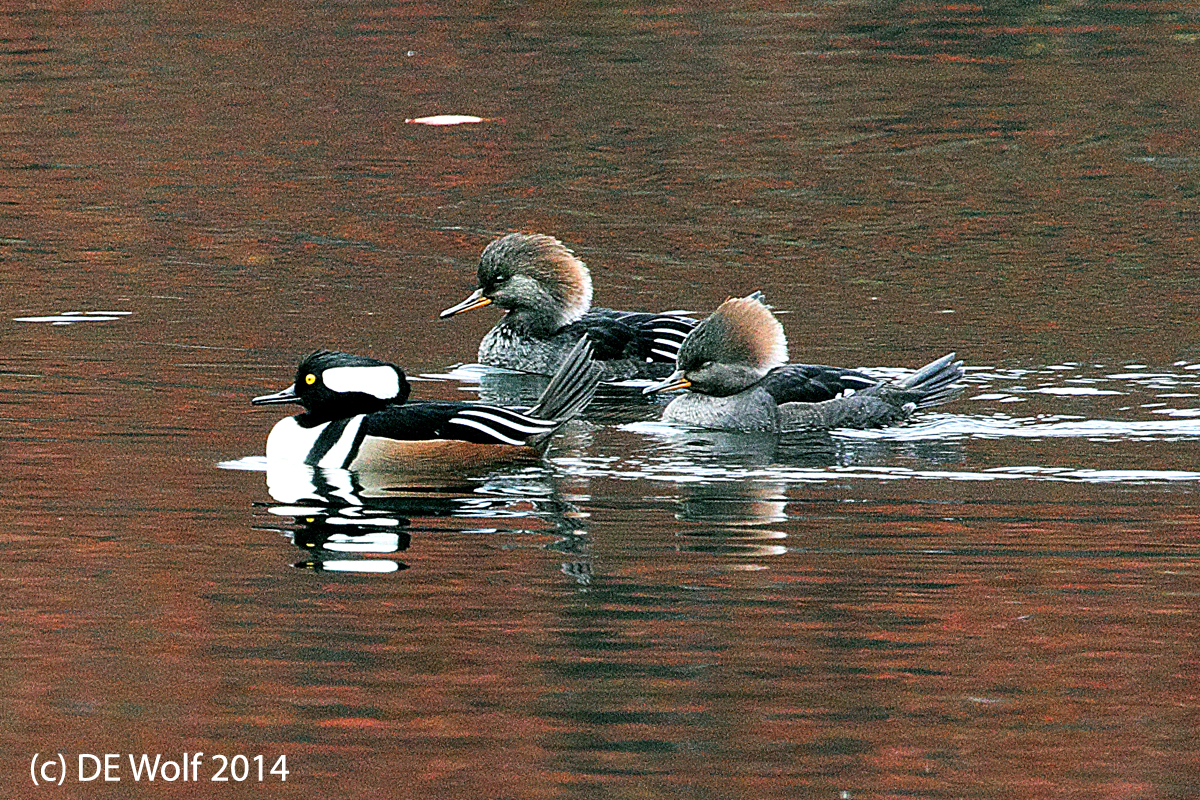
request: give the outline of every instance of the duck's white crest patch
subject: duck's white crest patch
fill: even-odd
[[[361,392],[384,400],[395,398],[399,393],[399,378],[396,370],[389,366],[379,366],[363,367],[337,367],[326,370],[323,374],[323,380],[326,386],[333,391],[341,393]]]

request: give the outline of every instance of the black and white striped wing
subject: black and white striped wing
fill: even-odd
[[[536,418],[515,410],[486,405],[440,401],[420,401],[389,408],[368,416],[363,426],[363,435],[403,441],[454,440],[482,444],[526,445],[530,440],[554,430],[560,422]]]
[[[661,314],[642,312],[620,311],[603,308],[592,308],[582,319],[567,328],[585,332],[594,345],[594,358],[601,360],[635,358],[642,361],[674,363],[683,340],[699,321],[673,312]]]
[[[640,324],[639,329],[649,351],[644,355],[651,360],[673,363],[677,360],[678,354],[684,340],[694,327],[698,324],[696,320],[684,316],[669,314],[662,314],[654,316]]]
[[[527,445],[530,439],[549,433],[561,423],[551,420],[540,419],[509,409],[484,405],[468,405],[459,409],[455,415],[448,419],[445,429],[445,437],[485,444]]]

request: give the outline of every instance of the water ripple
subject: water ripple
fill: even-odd
[[[929,480],[982,482],[1006,480],[1052,481],[1082,483],[1131,483],[1200,482],[1200,472],[1175,470],[1123,469],[1101,469],[1037,466],[998,467],[977,471],[957,470],[919,469],[891,466],[834,466],[819,468],[776,466],[756,468],[685,464],[677,462],[644,465],[639,469],[622,470],[596,464],[582,458],[559,458],[553,462],[568,474],[580,477],[606,477],[633,478],[674,483],[696,483],[753,480],[767,480],[786,483],[822,483],[852,479],[875,481]]]
[[[1124,439],[1176,441],[1200,438],[1200,419],[1192,419],[1188,411],[1170,410],[1178,419],[1158,420],[1065,419],[1059,417],[983,417],[963,415],[948,415],[927,422],[873,430],[838,430],[836,436],[854,439],[875,439],[901,441],[970,438],[992,439],[1008,437],[1027,438],[1083,438],[1096,441],[1112,441]],[[1154,412],[1168,414],[1168,410]]]

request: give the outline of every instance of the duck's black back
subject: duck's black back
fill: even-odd
[[[786,364],[770,371],[758,384],[766,389],[778,404],[794,402],[815,403],[833,399],[850,390],[856,392],[875,386],[880,381],[863,373],[848,369],[820,365]]]

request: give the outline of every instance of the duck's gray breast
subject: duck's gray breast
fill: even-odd
[[[673,400],[664,411],[663,417],[664,421],[704,428],[726,430],[779,432],[780,428],[778,409],[773,399],[763,388],[756,388],[750,391],[722,398],[695,393],[687,393]]]
[[[479,362],[486,365],[545,375],[553,375],[571,348],[557,338],[545,340],[520,335],[509,327],[501,323],[488,332],[480,342],[478,353]]]

